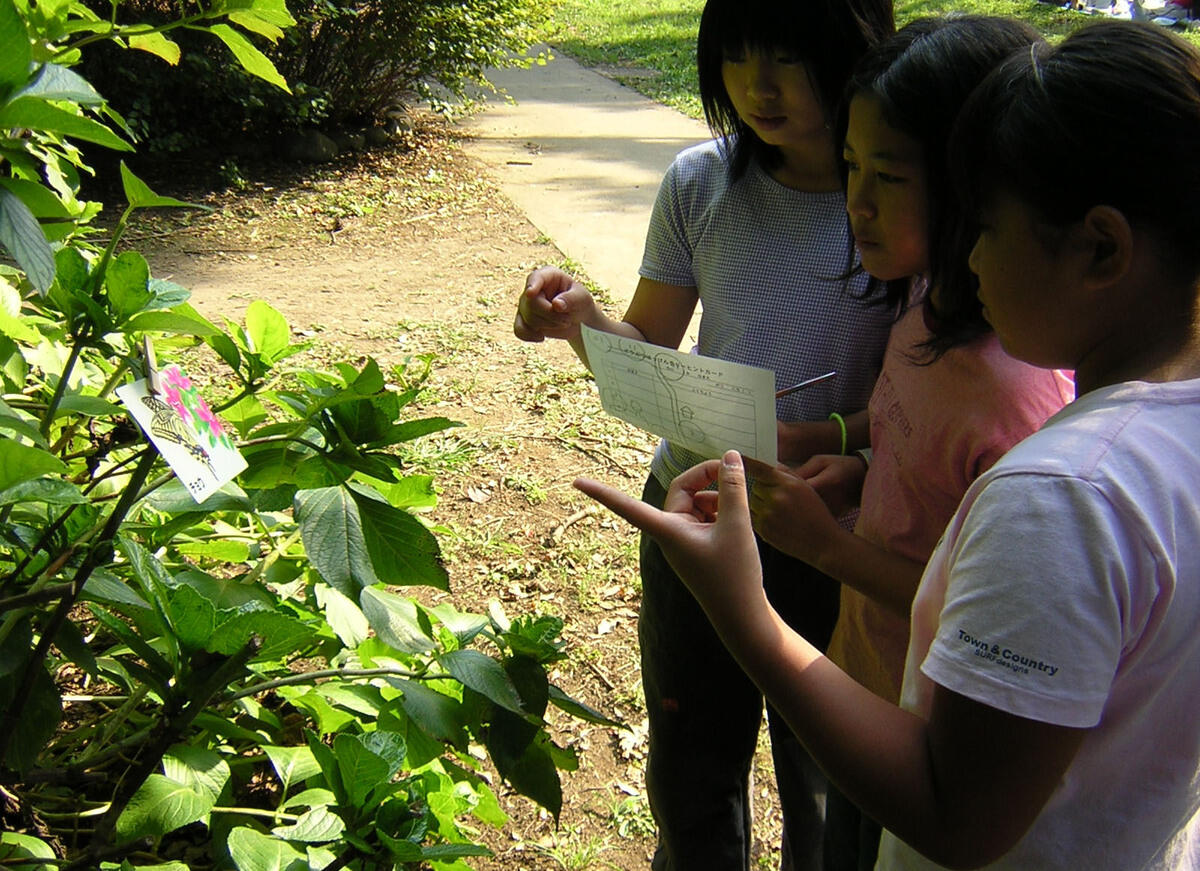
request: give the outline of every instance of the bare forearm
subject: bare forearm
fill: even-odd
[[[753,679],[829,777],[864,812],[907,840],[924,840],[939,827],[925,721],[881,699],[852,680],[783,622],[764,600],[760,616],[749,622],[728,605],[710,613],[718,632],[748,675]]]
[[[604,314],[597,306],[593,316],[587,319],[583,324],[597,330],[628,338],[637,341],[647,341],[640,329],[625,321],[619,321]],[[590,365],[582,336],[582,329],[578,334],[568,340],[570,345],[583,364],[590,370]]]
[[[819,570],[876,601],[895,613],[907,619],[910,613],[912,601],[924,570],[924,564],[893,553],[853,533],[843,531],[829,539],[815,564]]]

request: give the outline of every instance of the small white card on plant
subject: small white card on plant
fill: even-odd
[[[152,390],[149,377],[118,388],[115,392],[195,501],[200,503],[247,467],[247,463],[203,398],[179,365],[171,365],[157,371],[158,391]]]

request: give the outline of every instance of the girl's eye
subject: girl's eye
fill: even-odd
[[[882,182],[892,184],[898,184],[903,183],[908,180],[903,177],[887,173],[880,172],[875,175]]]
[[[859,170],[859,166],[853,157],[843,155],[843,160],[849,172],[856,172]]]
[[[778,55],[775,59],[778,64],[785,65],[795,65],[802,62],[799,57],[789,54],[784,54],[782,55]]]

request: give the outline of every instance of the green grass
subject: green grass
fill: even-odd
[[[589,66],[602,66],[619,80],[647,96],[696,118],[702,118],[695,64],[695,40],[704,0],[642,0],[615,4],[610,0],[561,0],[548,41],[558,50]],[[896,0],[895,8],[898,27],[917,17],[955,12],[1023,18],[1052,40],[1093,19],[1035,0]],[[1180,34],[1200,46],[1200,30]],[[635,75],[621,76],[618,70],[628,68]],[[643,70],[654,70],[658,75],[636,74]]]

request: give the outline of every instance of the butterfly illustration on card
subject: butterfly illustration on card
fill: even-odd
[[[215,474],[211,458],[205,448],[199,444],[194,434],[183,422],[174,408],[154,395],[141,396],[141,402],[153,412],[150,424],[151,434],[169,441],[182,447],[198,461],[204,463],[211,473]]]

